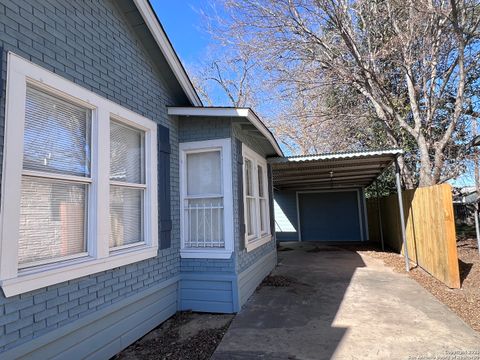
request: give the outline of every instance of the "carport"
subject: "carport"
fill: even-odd
[[[365,197],[365,188],[372,184],[385,169],[394,163],[396,164],[397,191],[399,196],[400,213],[404,225],[399,169],[395,159],[403,152],[399,149],[384,149],[384,150],[330,153],[312,155],[270,158],[269,162],[271,166],[274,189],[274,200],[275,220],[277,241],[296,241],[347,242],[368,241],[368,224]],[[406,229],[403,224],[402,230]]]

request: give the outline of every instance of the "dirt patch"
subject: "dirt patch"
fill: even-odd
[[[435,296],[439,300],[445,304],[475,330],[480,332],[480,257],[477,246],[476,239],[468,238],[458,239],[457,247],[462,285],[461,289],[451,289],[419,267],[414,268],[407,274]],[[384,252],[373,249],[364,250],[360,249],[355,249],[354,251],[382,260],[385,265],[393,268],[395,272],[405,273],[405,262],[403,257],[397,253],[385,251]]]
[[[114,357],[115,360],[148,360],[152,359],[179,360],[187,359],[198,360],[206,360],[210,358],[226,332],[233,318],[233,315],[217,314],[210,314],[187,312],[178,312],[178,313]]]
[[[287,287],[295,283],[295,280],[291,278],[285,276],[279,275],[268,275],[262,282],[259,286],[259,288],[266,286],[275,287]]]
[[[279,246],[278,251],[291,251],[295,250],[293,248],[285,247],[280,247]]]

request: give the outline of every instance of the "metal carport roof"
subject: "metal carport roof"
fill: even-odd
[[[322,154],[270,158],[269,162],[272,168],[273,182],[276,189],[290,190],[301,190],[343,188],[368,186],[373,183],[378,176],[393,162],[398,155],[402,154],[402,149],[386,149],[382,150],[328,153]]]

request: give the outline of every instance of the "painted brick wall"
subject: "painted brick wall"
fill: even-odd
[[[9,298],[0,295],[0,352],[28,341],[138,292],[141,288],[155,285],[179,273],[179,194],[178,171],[178,121],[169,119],[166,113],[166,105],[182,105],[170,96],[166,83],[162,79],[161,72],[150,58],[113,1],[94,0],[86,1],[38,0],[1,0],[0,5],[0,45],[2,49],[0,119],[0,138],[3,144],[5,101],[6,52],[11,51],[92,91],[170,128],[172,149],[171,167],[172,225],[172,247],[159,252],[158,257],[119,268]]]
[[[183,117],[179,125],[179,142],[188,142],[209,140],[216,139],[231,138],[231,122],[230,118],[214,117]]]
[[[240,201],[244,201],[240,197],[239,187],[243,184],[238,184],[237,167],[233,165],[234,201],[234,218],[236,261],[236,269],[237,273],[240,273],[256,262],[258,260],[265,255],[275,250],[276,246],[275,241],[271,241],[249,252],[246,251],[242,246],[243,241],[240,237],[240,220],[238,214],[238,205]],[[265,151],[260,143],[243,131],[239,127],[234,124],[232,127],[232,132],[233,136],[259,154],[265,157],[266,155]],[[232,141],[233,164],[237,164],[238,160],[236,157],[238,153],[236,146],[236,142]]]

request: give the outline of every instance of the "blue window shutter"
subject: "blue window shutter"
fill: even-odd
[[[267,165],[268,169],[267,171],[268,177],[268,185],[269,203],[270,227],[271,235],[274,236],[275,234],[275,226],[274,205],[274,201],[273,180],[273,174],[272,169],[270,164]]]
[[[159,224],[159,245],[160,249],[165,249],[171,247],[171,236],[172,222],[171,217],[170,182],[170,152],[171,154],[169,135],[169,128],[158,124],[157,132],[159,153],[158,154],[158,190]]]
[[[238,206],[239,235],[239,249],[241,250],[245,249],[245,234],[246,228],[245,224],[244,207],[244,200],[243,177],[243,164],[242,143],[239,139],[235,139],[236,157],[237,162],[236,164],[237,168]]]

